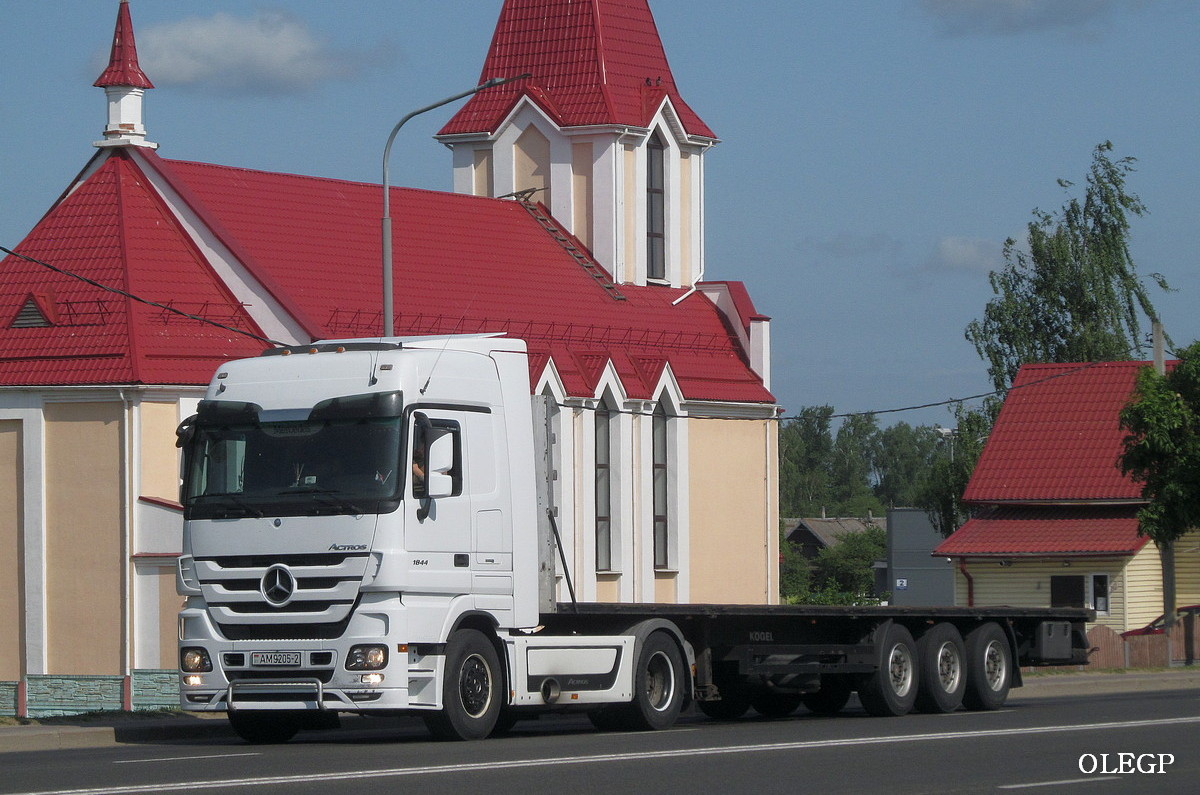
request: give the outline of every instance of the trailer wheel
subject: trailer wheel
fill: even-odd
[[[869,714],[880,717],[899,716],[912,711],[919,686],[919,666],[917,648],[909,631],[901,625],[890,622],[883,632],[878,651],[878,668],[861,682],[858,689],[859,698],[863,706]]]
[[[845,679],[838,677],[822,677],[820,690],[814,693],[804,694],[801,698],[802,702],[806,708],[817,715],[832,716],[841,712],[849,700],[852,690],[851,686]]]
[[[426,726],[437,739],[464,740],[483,739],[489,735],[497,723],[501,708],[503,681],[498,656],[494,647],[485,635],[477,630],[462,629],[452,635],[447,645],[442,691],[442,710],[425,717]]]
[[[751,706],[762,716],[769,719],[775,719],[788,717],[796,711],[802,702],[802,698],[799,694],[768,692],[759,693],[751,701]]]
[[[1003,630],[995,622],[988,622],[972,630],[965,639],[967,674],[963,703],[969,710],[998,710],[1005,703],[1012,682],[1012,657],[1008,640]]]
[[[287,711],[258,710],[258,711],[236,710],[228,712],[228,719],[235,733],[246,742],[253,744],[274,744],[285,743],[294,737],[300,728],[300,718],[297,714]]]
[[[951,624],[942,622],[934,626],[924,633],[917,642],[920,671],[920,684],[917,695],[916,708],[924,713],[947,713],[955,711],[962,704],[967,680],[964,642],[958,630]]]

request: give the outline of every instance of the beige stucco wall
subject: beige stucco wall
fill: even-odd
[[[22,483],[23,479],[21,425],[20,421],[0,421],[0,680],[17,680],[22,674],[22,657],[24,632],[22,620],[23,554],[21,510],[19,495],[23,492]]]
[[[778,602],[778,578],[777,451],[776,424],[770,421],[711,419],[688,419],[690,518],[690,601],[694,603],[731,603],[758,604]]]
[[[175,430],[178,424],[178,403],[149,402],[140,404],[141,437],[140,442],[140,488],[138,496],[158,497],[162,499],[177,500],[179,496],[178,455],[175,445]]]
[[[586,246],[591,248],[593,239],[592,223],[594,214],[593,159],[593,145],[589,142],[572,144],[572,232]]]
[[[45,406],[46,536],[47,672],[57,674],[110,674],[122,671],[123,542],[121,508],[122,408],[120,403],[64,403]]]
[[[488,149],[479,149],[474,151],[473,176],[472,174],[474,195],[492,197],[494,188],[494,180],[492,168],[492,151]]]
[[[533,196],[533,201],[541,202],[547,207],[552,207],[550,172],[551,168],[550,145],[549,139],[534,126],[529,126],[517,139],[514,150],[514,183],[516,191],[537,188],[541,191]]]
[[[177,666],[178,615],[183,603],[183,598],[176,593],[175,572],[174,566],[161,567],[156,576],[158,583],[158,621],[160,629],[159,636],[159,667],[169,669]]]

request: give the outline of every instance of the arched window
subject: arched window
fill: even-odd
[[[654,565],[656,569],[670,568],[670,524],[668,490],[668,468],[669,464],[668,443],[668,419],[663,400],[659,402],[652,416],[653,523]]]
[[[612,567],[612,504],[613,500],[611,448],[612,426],[612,413],[607,405],[602,402],[597,405],[594,418],[595,452],[594,466],[595,472],[595,519],[596,571],[610,571]]]
[[[656,130],[647,141],[647,231],[647,278],[653,280],[666,280],[666,145]]]

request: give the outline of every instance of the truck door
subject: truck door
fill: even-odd
[[[471,585],[472,500],[470,483],[464,463],[469,447],[462,414],[453,410],[431,407],[419,407],[409,417],[406,453],[408,480],[404,491],[405,533],[404,546],[409,558],[410,586],[415,592],[460,594],[469,592]]]

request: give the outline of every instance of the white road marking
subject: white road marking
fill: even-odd
[[[113,764],[136,764],[162,762],[184,761],[217,758],[260,756],[262,753],[254,752],[249,753],[219,754],[192,756],[186,756],[159,758],[124,760],[114,760]]]
[[[996,788],[1003,790],[1034,788],[1086,783],[1090,784],[1099,781],[1114,780],[1118,780],[1118,776],[1095,776],[1097,777],[1080,778],[1065,780],[1039,782],[1019,784],[1001,785]]]
[[[1200,724],[1200,716],[1178,718],[1021,728],[821,740],[591,755],[571,757],[489,761],[473,763],[330,773],[162,783],[116,787],[39,791],[14,795],[133,795],[143,793],[197,791],[210,789],[303,783],[355,781],[406,776],[472,772],[673,758],[787,751],[954,740],[970,740],[979,738],[1079,732],[1192,724]]]

